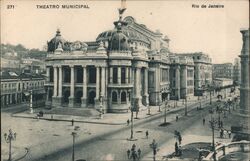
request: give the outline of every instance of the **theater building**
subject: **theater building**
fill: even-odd
[[[177,95],[181,97],[182,93],[192,95],[193,91],[193,64],[193,60],[184,57],[180,58],[180,62],[172,62],[171,54],[178,58],[178,55],[172,54],[169,50],[169,38],[158,31],[155,32],[149,29],[144,25],[137,23],[135,19],[130,16],[123,19],[120,13],[119,21],[114,21],[115,29],[106,31],[99,34],[94,42],[84,42],[80,41],[70,42],[64,39],[60,31],[57,31],[55,37],[48,42],[48,54],[46,60],[47,81],[46,81],[47,103],[55,107],[59,107],[63,106],[67,107],[90,108],[100,109],[101,106],[106,112],[127,112],[135,101],[137,108],[145,108],[151,105],[158,105],[165,101],[171,99],[170,95]],[[170,80],[172,68],[179,69],[175,71],[178,82],[176,89],[170,88],[171,84]],[[172,67],[172,63],[176,64],[177,67]],[[175,89],[179,92],[172,93]],[[183,74],[178,74],[181,70]]]

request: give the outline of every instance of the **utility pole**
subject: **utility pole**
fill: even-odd
[[[133,122],[133,107],[131,107],[131,135],[130,139],[133,139],[133,125],[134,127]]]
[[[33,93],[31,89],[30,92],[30,113],[33,114]]]
[[[217,122],[218,121],[214,120],[214,119],[211,114],[211,121],[209,121],[212,129],[212,143],[213,153],[214,151],[213,156],[213,160],[216,161],[216,152],[214,140],[214,129]]]
[[[166,117],[167,109],[166,111],[167,107],[167,103],[165,104],[164,117],[164,123],[166,123]]]
[[[75,155],[74,157],[75,148],[74,150],[75,146],[74,148],[75,144],[75,136],[78,134],[76,132],[72,132],[73,140],[72,154],[72,161],[75,161]]]

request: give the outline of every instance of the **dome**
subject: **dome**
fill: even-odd
[[[109,42],[108,50],[111,51],[113,50],[118,51],[126,51],[130,49],[129,47],[128,40],[127,36],[120,31],[117,31],[113,33]]]
[[[62,48],[64,48],[64,44],[66,41],[62,38],[59,28],[56,33],[56,36],[50,40],[47,44],[48,44],[48,52],[54,52],[57,48],[59,44],[59,42],[62,46]]]
[[[138,32],[134,31],[128,27],[123,27],[121,31],[130,41],[139,41],[143,42],[147,44],[151,44],[150,43],[149,39],[145,36],[143,35]],[[112,35],[113,35],[114,32],[116,32],[116,29],[112,30],[105,31],[99,34],[97,38],[96,37],[96,41],[106,41],[110,40]]]

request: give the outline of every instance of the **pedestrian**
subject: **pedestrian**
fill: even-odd
[[[133,144],[131,150],[132,152],[135,151],[136,146],[137,145]]]
[[[141,152],[140,147],[137,151],[138,155],[138,158],[140,158]]]
[[[179,143],[175,142],[175,154],[177,157],[178,153],[178,144]]]
[[[205,125],[205,118],[203,118],[203,125]]]
[[[179,146],[181,144],[182,138],[180,134],[178,140],[179,142]]]
[[[223,130],[223,134],[225,137],[226,139],[227,130]]]
[[[231,131],[229,130],[227,131],[229,138],[231,138]]]
[[[178,120],[178,115],[176,115],[176,123]]]
[[[197,107],[197,112],[198,110],[198,105]]]
[[[223,129],[220,129],[220,138],[223,138]]]
[[[129,126],[130,122],[129,118],[127,121],[127,126]]]
[[[72,122],[72,126],[74,126],[74,119],[72,119],[71,122]]]
[[[147,129],[146,133],[146,137],[148,140],[149,133]]]
[[[130,150],[128,148],[127,152],[127,156],[129,160],[130,154]]]
[[[53,115],[51,115],[51,120],[53,120]]]

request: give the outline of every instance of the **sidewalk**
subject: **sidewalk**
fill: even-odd
[[[25,157],[29,151],[29,149],[27,148],[22,147],[18,147],[18,148],[14,146],[12,146],[12,149],[11,158],[13,161],[21,159]],[[1,161],[8,161],[9,155],[9,149],[4,147],[8,147],[6,146],[2,146],[1,153]]]
[[[131,117],[131,112],[127,112],[129,113],[118,113],[120,114],[112,113],[107,113],[103,114],[102,118],[94,116],[90,117],[78,116],[67,115],[49,114],[44,114],[43,117],[39,118],[39,119],[51,121],[64,121],[71,122],[73,118],[74,122],[90,123],[97,124],[120,125],[124,125],[127,124],[127,120],[132,118]],[[147,118],[152,116],[161,114],[164,112],[165,104],[162,104],[160,108],[161,108],[161,112],[159,112],[159,106],[150,106],[150,115],[148,115],[148,109],[145,108],[138,112],[138,119],[133,119],[135,120],[135,121]],[[28,110],[24,112],[18,113],[13,114],[12,116],[22,118],[37,119],[37,113],[41,110],[36,111],[36,109],[34,109],[34,113],[30,114]],[[171,111],[171,112],[180,110],[185,108],[185,105],[183,104],[183,100],[177,101],[177,107],[174,107],[174,102],[172,99],[169,104],[170,104],[170,108],[167,108],[167,113]],[[188,110],[190,110],[190,106],[197,104],[197,102],[187,102]],[[134,112],[134,118],[135,118],[136,112]]]

